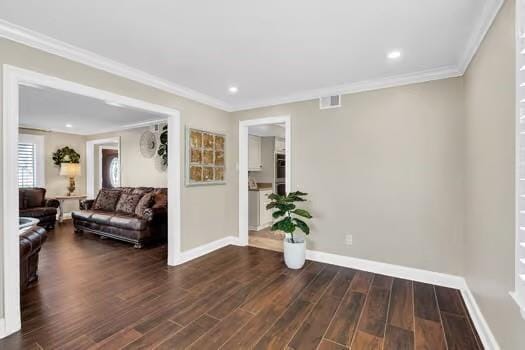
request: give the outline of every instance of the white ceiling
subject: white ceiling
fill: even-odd
[[[140,110],[109,105],[103,101],[92,98],[48,88],[39,88],[23,86],[20,89],[20,116],[19,125],[23,127],[56,131],[75,134],[88,135],[119,130],[148,125],[160,120],[165,120],[166,116]],[[68,128],[65,124],[69,124],[73,127]]]
[[[460,75],[464,71],[501,4],[503,0],[285,0],[195,0],[191,1],[163,0],[138,1],[120,0],[1,0],[0,5],[0,19],[8,21],[0,24],[0,36],[31,42],[55,52],[68,52],[70,56],[92,63],[98,59],[103,69],[117,71],[132,78],[148,81],[197,100],[229,110],[234,110],[318,97],[322,94],[342,93]],[[80,51],[70,47],[57,48],[61,43],[51,42],[35,33],[27,33],[26,28],[90,52]],[[392,62],[387,61],[386,52],[398,48],[404,53],[400,60]],[[230,95],[227,88],[232,85],[239,86],[239,94]],[[114,61],[127,65],[116,68]],[[113,60],[105,61],[91,53]]]

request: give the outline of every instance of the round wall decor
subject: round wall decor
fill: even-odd
[[[155,155],[156,145],[157,147],[157,142],[155,134],[150,131],[146,131],[141,135],[140,140],[140,151],[142,155],[146,158],[151,158]]]

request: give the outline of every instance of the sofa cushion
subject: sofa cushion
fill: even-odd
[[[95,211],[91,210],[80,210],[78,211],[73,211],[72,214],[71,213],[73,219],[84,220],[89,220]]]
[[[37,207],[33,208],[23,209],[19,211],[19,215],[23,217],[40,218],[40,217],[56,215],[57,213],[57,209],[52,207]]]
[[[148,193],[144,194],[138,203],[135,209],[135,215],[136,215],[141,218],[143,217],[145,209],[150,208],[151,208],[154,203],[154,195],[153,191]]]
[[[116,207],[116,211],[120,213],[123,213],[132,215],[135,213],[135,209],[138,203],[142,197],[144,195],[140,194],[131,194],[123,193],[120,197]]]
[[[119,190],[101,189],[98,194],[93,207],[94,210],[110,211],[115,211],[117,203],[122,192]]]
[[[147,224],[146,220],[145,220],[127,215],[120,215],[118,214],[111,217],[110,222],[111,226],[129,230],[141,231],[147,228]]]
[[[114,214],[113,212],[95,211],[90,215],[89,221],[99,224],[105,225],[109,225],[110,221]]]
[[[26,188],[28,189],[23,189],[24,197],[24,204],[25,208],[29,208],[40,207],[44,205],[45,200],[45,196],[46,190],[43,188]]]

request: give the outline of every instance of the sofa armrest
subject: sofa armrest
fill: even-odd
[[[165,208],[146,208],[143,213],[143,218],[148,221],[156,221],[154,222],[165,220],[167,219],[167,209]]]
[[[93,205],[95,200],[93,199],[83,199],[85,200],[80,200],[79,205],[80,210],[88,210],[92,209]]]
[[[45,202],[45,207],[49,207],[58,208],[60,204],[58,200],[56,199],[46,199]]]

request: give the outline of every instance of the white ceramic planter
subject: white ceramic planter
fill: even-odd
[[[286,264],[288,268],[293,269],[300,269],[304,266],[305,262],[305,255],[306,245],[304,239],[300,238],[294,238],[295,242],[296,243],[292,243],[290,238],[286,237],[283,242],[284,250],[284,259]]]

